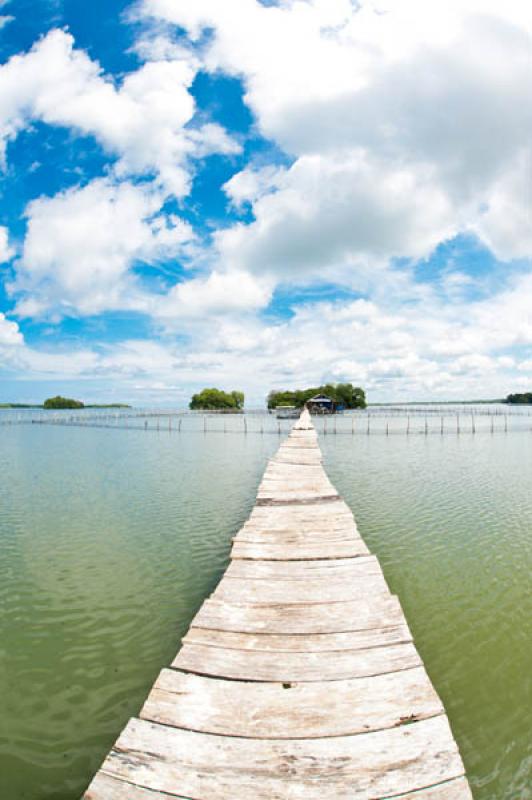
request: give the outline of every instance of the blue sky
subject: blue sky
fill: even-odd
[[[6,0],[0,6],[0,190],[0,401],[32,401],[60,392],[89,401],[125,400],[142,405],[183,405],[194,390],[209,385],[245,390],[249,405],[261,405],[270,389],[342,380],[364,386],[371,401],[495,397],[532,387],[532,124],[529,56],[532,20],[520,1],[458,0],[428,5],[420,0],[280,0],[274,4],[250,0],[143,0],[136,2],[57,0]]]

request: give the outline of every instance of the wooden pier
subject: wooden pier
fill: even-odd
[[[305,411],[268,465],[251,515],[234,540],[231,563],[212,596],[205,601],[195,618],[170,669],[162,670],[138,718],[129,721],[84,796],[84,800],[339,800],[394,798],[417,800],[465,800],[472,797],[442,703],[429,680],[396,597],[390,594],[376,557],[372,556],[358,533],[352,513],[331,484],[321,464],[321,454],[309,414]]]

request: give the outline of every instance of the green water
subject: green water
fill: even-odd
[[[159,669],[170,661],[194,613],[219,578],[227,560],[231,538],[249,512],[268,456],[278,448],[277,435],[115,430],[14,425],[0,430],[0,800],[77,800],[127,719],[138,712]],[[525,800],[532,797],[532,491],[532,433],[520,432],[454,436],[321,436],[321,442],[329,474],[354,511],[362,534],[381,561],[392,590],[398,593],[427,669],[445,703],[477,800]]]

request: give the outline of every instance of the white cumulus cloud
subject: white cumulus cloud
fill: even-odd
[[[195,127],[191,124],[195,111],[195,103],[189,91],[198,66],[192,58],[148,62],[118,82],[104,74],[97,62],[92,61],[84,51],[75,48],[73,37],[63,30],[52,30],[27,53],[14,56],[0,68],[0,136],[4,160],[6,144],[33,120],[40,120],[51,125],[68,127],[96,138],[108,152],[118,156],[117,172],[121,175],[142,174],[155,174],[166,190],[177,196],[184,196],[189,190],[190,176],[190,160],[214,151],[229,154],[240,151],[239,145],[218,126],[212,123]]]
[[[195,0],[143,0],[144,15],[186,28],[206,69],[238,76],[244,81],[246,99],[263,134],[277,142],[295,162],[279,188],[277,174],[256,173],[254,181],[248,170],[228,183],[228,193],[238,202],[242,192],[251,200],[256,221],[220,238],[221,255],[231,261],[238,251],[238,268],[254,269],[257,264],[283,272],[297,261],[312,274],[318,262],[324,271],[346,261],[355,272],[361,261],[392,257],[419,258],[448,235],[472,229],[503,259],[532,256],[527,183],[531,163],[532,95],[529,54],[532,46],[532,16],[521,0],[501,4],[490,0],[451,0],[445,3],[428,3],[424,0],[300,0],[288,0],[267,6],[255,0]],[[206,28],[212,33],[202,42],[200,35]],[[309,247],[297,248],[309,236]]]
[[[8,229],[4,226],[0,226],[0,264],[8,262],[14,256],[14,252],[13,248],[9,245],[9,234]]]
[[[11,286],[11,291],[25,296],[16,306],[20,315],[35,315],[49,309],[65,313],[95,314],[111,308],[143,308],[143,296],[130,272],[136,261],[143,260],[151,263],[177,257],[194,237],[189,225],[178,218],[161,213],[161,198],[158,193],[126,182],[116,183],[108,179],[97,179],[82,188],[74,188],[50,198],[41,198],[30,203],[27,209],[28,228],[15,282]]]
[[[4,314],[0,312],[0,346],[10,346],[23,344],[24,340],[22,335],[16,322],[7,319]]]

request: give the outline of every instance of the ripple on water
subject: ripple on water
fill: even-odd
[[[5,612],[0,624],[0,695],[6,699],[0,721],[0,798],[12,800],[72,800],[78,798],[128,717],[137,713],[159,669],[171,660],[194,612],[215,585],[227,561],[231,538],[248,514],[267,457],[278,447],[277,436],[231,436],[49,428],[34,426],[3,430],[0,451],[0,605]],[[472,437],[321,436],[329,475],[355,512],[362,535],[380,559],[392,590],[398,593],[426,666],[447,708],[467,766],[477,800],[532,800],[531,672],[532,654],[532,600],[529,578],[532,566],[532,443],[525,434]]]
[[[189,435],[156,437],[138,432],[67,429],[14,428],[3,433],[0,463],[5,478],[0,488],[0,602],[6,613],[1,621],[0,650],[3,659],[0,694],[7,699],[0,720],[0,797],[16,800],[72,800],[80,795],[128,717],[138,712],[159,669],[170,661],[195,610],[217,581],[227,559],[231,538],[248,512],[267,457],[277,447],[276,437],[231,439],[231,449],[223,439]]]
[[[453,730],[461,748],[477,800],[514,800],[532,797],[532,726],[530,712],[532,705],[532,595],[530,588],[532,565],[532,440],[529,434],[492,436],[395,439],[359,437],[348,442],[328,437],[322,443],[330,476],[355,512],[362,535],[380,559],[392,590],[398,593],[424,662],[447,708]]]

